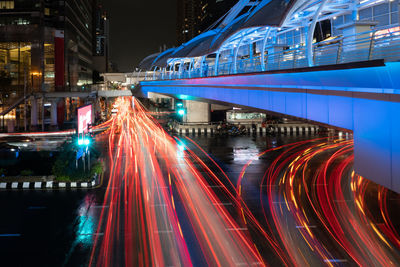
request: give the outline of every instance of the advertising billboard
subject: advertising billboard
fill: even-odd
[[[89,125],[92,124],[92,105],[89,105],[85,106],[78,108],[78,133],[79,135],[88,133],[89,131]]]

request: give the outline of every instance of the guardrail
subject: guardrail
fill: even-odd
[[[389,28],[359,33],[351,36],[341,36],[313,44],[313,58],[314,66],[332,65],[337,64],[383,59],[387,62],[400,60],[400,27]],[[192,63],[189,65],[189,69],[180,68],[180,70],[172,71],[162,70],[149,72],[146,76],[145,80],[160,80],[179,79],[216,76],[263,71],[267,71],[291,69],[309,67],[309,65],[305,46],[301,46],[296,48],[284,50],[273,54],[267,54],[263,57],[259,55],[255,57],[237,59],[235,67],[235,61],[232,57],[229,62],[220,62],[215,65],[215,61],[203,64],[202,68],[194,68]]]

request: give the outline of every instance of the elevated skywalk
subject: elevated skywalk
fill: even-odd
[[[354,131],[355,155],[355,169],[359,174],[400,193],[400,22],[400,0],[303,0],[281,1],[287,4],[279,8],[279,22],[273,23],[269,20],[275,13],[272,7],[277,1],[253,1],[254,7],[247,12],[243,8],[250,1],[242,0],[229,12],[230,23],[224,24],[214,32],[205,32],[185,44],[161,54],[149,63],[144,81],[140,85],[144,94],[153,92],[190,100],[211,100],[279,113]]]
[[[381,60],[364,62],[280,71],[241,74],[202,78],[148,81],[144,81],[140,83],[141,88],[144,95],[153,92],[190,100],[203,99],[214,100],[279,113],[334,126],[354,131],[355,155],[355,170],[361,175],[375,182],[400,193],[400,78],[400,62],[391,62],[385,63]]]

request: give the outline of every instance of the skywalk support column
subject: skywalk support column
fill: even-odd
[[[37,100],[33,95],[30,100],[31,104],[31,125],[30,127],[31,131],[37,130],[38,126],[38,109]]]
[[[186,122],[189,123],[209,123],[211,119],[211,108],[209,103],[200,102],[196,101],[186,100],[185,102],[185,106],[187,110],[186,118]]]

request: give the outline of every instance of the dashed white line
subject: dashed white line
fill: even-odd
[[[307,227],[303,225],[299,225],[295,227],[298,229],[306,228]],[[307,228],[317,228],[317,226],[313,225],[308,225]]]
[[[244,228],[226,228],[226,231],[246,231],[249,229],[246,227]]]
[[[222,203],[213,203],[214,206],[232,206],[233,204],[229,202],[230,203],[224,203],[220,202]]]

